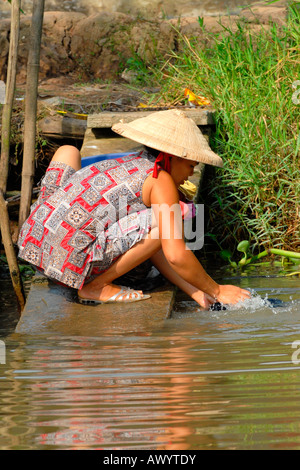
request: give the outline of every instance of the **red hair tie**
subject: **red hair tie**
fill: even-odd
[[[160,169],[159,166],[163,169],[169,173],[170,173],[171,169],[171,164],[170,157],[172,156],[163,152],[160,152],[155,161],[155,163],[152,177],[157,178],[158,176],[158,170]],[[164,159],[164,165],[158,165],[163,161]]]

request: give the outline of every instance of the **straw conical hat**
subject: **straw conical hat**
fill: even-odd
[[[117,133],[123,136],[152,148],[180,157],[199,162],[215,166],[222,167],[223,163],[222,159],[212,151],[202,133],[193,120],[188,117],[182,110],[171,110],[155,112],[146,117],[137,119],[129,123],[125,123],[121,122],[113,125],[112,130]]]

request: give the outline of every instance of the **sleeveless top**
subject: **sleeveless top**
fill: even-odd
[[[27,261],[43,271],[45,276],[79,290],[91,273],[92,267],[98,264],[98,273],[105,271],[115,259],[144,237],[151,227],[151,209],[147,209],[142,200],[142,189],[145,179],[153,172],[154,159],[146,150],[138,154],[130,155],[120,158],[98,162],[76,171],[64,163],[54,162],[50,165],[42,181],[38,199],[31,208],[30,215],[22,227],[18,242],[20,258]]]

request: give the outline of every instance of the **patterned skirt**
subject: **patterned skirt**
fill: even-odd
[[[73,265],[86,266],[79,277],[77,272],[69,272],[67,276],[63,261],[66,252],[56,239],[50,242],[55,253],[55,260],[44,253],[37,253],[38,246],[32,247],[28,237],[27,242],[26,230],[21,231],[18,244],[20,249],[19,256],[34,265],[48,277],[54,281],[62,283],[76,289],[80,289],[85,283],[90,281],[100,274],[106,271],[117,259],[145,237],[151,231],[152,213],[151,209],[146,208],[139,211],[130,213],[112,224],[104,231],[99,232],[95,240],[80,252],[79,258]],[[75,172],[73,168],[61,162],[52,162],[41,184],[41,188],[38,199],[31,208],[31,213],[35,211],[35,219],[38,230],[45,231],[43,219],[37,220],[38,214],[43,214],[43,204],[61,188]],[[49,243],[45,236],[45,243],[39,248],[42,252]],[[64,214],[62,213],[59,222],[64,222]],[[38,239],[44,238],[42,232]],[[77,240],[80,244],[80,233]],[[47,253],[52,251],[47,248]],[[42,262],[36,262],[42,258]]]

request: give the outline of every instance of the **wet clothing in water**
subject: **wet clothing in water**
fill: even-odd
[[[144,151],[139,153],[112,160],[107,160],[92,164],[78,171],[63,163],[53,162],[49,167],[42,181],[38,199],[31,208],[30,215],[22,227],[19,238],[19,257],[34,265],[51,279],[77,289],[81,288],[86,281],[107,270],[116,259],[141,240],[151,230],[151,208],[147,208],[142,202],[142,189],[145,179],[153,172],[154,160],[148,152]]]

